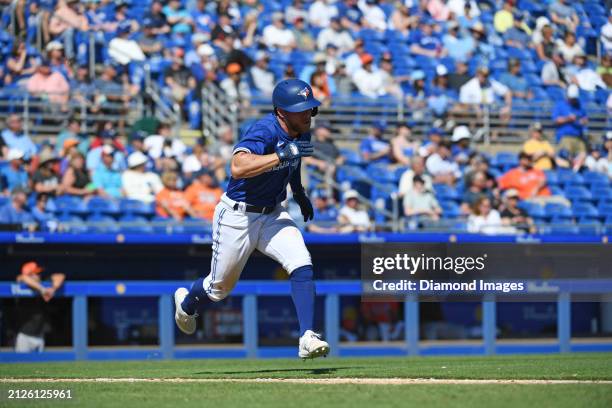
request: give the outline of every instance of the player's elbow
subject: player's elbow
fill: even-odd
[[[239,157],[234,156],[231,161],[230,166],[231,176],[236,179],[245,178],[246,172],[244,166],[242,166],[240,162],[241,160],[237,158]]]

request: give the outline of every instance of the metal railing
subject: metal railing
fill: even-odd
[[[241,117],[240,113],[241,109],[238,103],[230,99],[216,84],[207,82],[202,88],[202,131],[204,136],[210,141],[214,140],[218,133],[219,129],[223,126],[230,126],[233,134],[237,136],[239,123]]]

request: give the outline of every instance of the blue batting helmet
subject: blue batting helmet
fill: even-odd
[[[292,112],[301,112],[316,108],[322,104],[314,98],[312,89],[310,85],[303,81],[298,79],[287,79],[278,83],[274,89],[272,97],[272,101],[274,108],[279,108],[285,111]]]

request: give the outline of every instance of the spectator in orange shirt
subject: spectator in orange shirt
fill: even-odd
[[[187,215],[194,217],[195,215],[194,211],[186,198],[186,194],[178,188],[178,177],[176,173],[172,172],[165,172],[161,177],[164,187],[156,196],[156,210],[157,214],[163,217],[171,217],[180,221]]]
[[[223,192],[217,185],[212,172],[205,170],[201,170],[195,174],[196,176],[193,182],[186,190],[185,195],[187,200],[193,209],[196,217],[205,219],[212,222],[213,217],[216,204],[220,201],[221,196]]]
[[[519,155],[519,166],[510,170],[501,176],[498,180],[499,187],[504,190],[511,189],[516,189],[521,200],[530,200],[540,202],[541,204],[549,202],[559,202],[566,205],[570,204],[564,197],[556,196],[551,196],[551,193],[546,184],[546,177],[543,171],[533,167],[533,159],[531,155],[523,151]]]

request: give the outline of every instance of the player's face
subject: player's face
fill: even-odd
[[[283,114],[285,118],[287,126],[289,129],[290,133],[299,134],[305,133],[309,131],[311,126],[312,110],[308,108],[308,110],[301,112],[288,112],[284,111]]]

